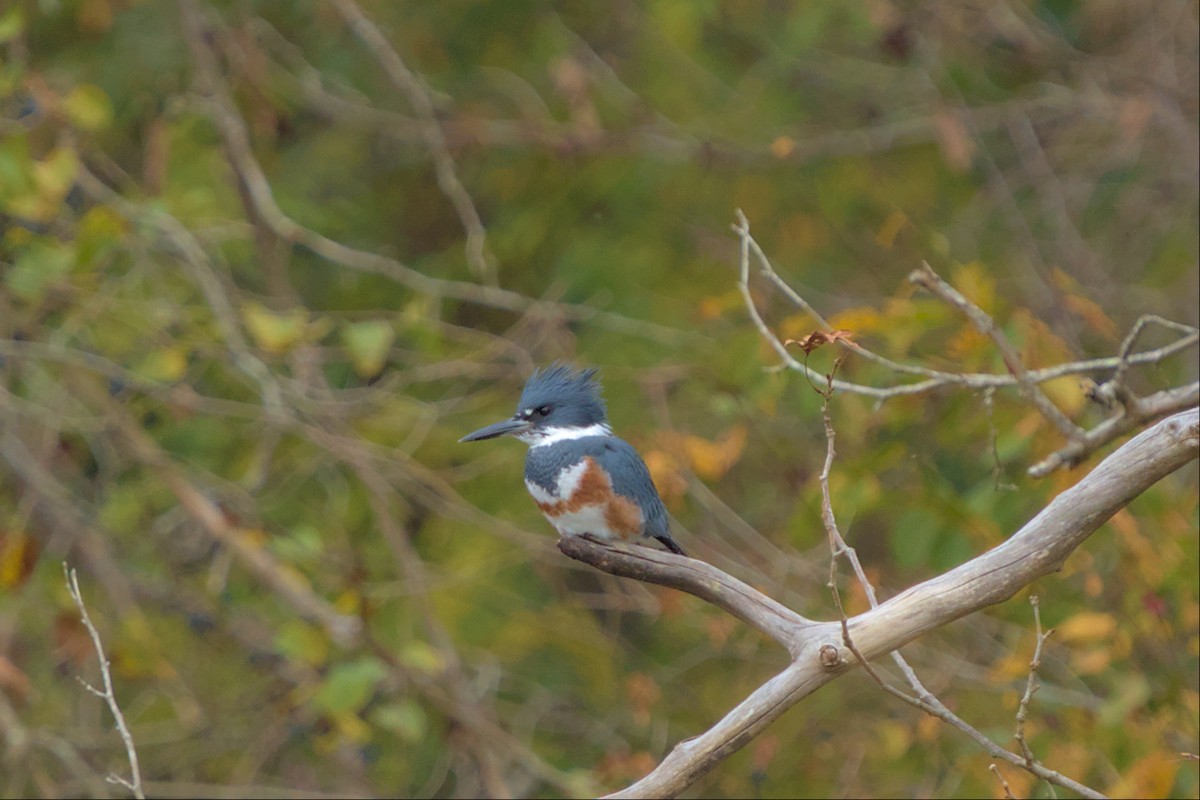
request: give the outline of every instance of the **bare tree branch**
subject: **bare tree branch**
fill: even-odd
[[[69,593],[79,612],[81,619],[92,640],[101,673],[104,689],[99,690],[80,678],[80,682],[93,694],[105,701],[114,718],[115,724],[124,744],[131,771],[131,778],[127,779],[113,774],[109,776],[108,780],[131,791],[134,796],[140,800],[145,799],[137,751],[123,714],[115,696],[109,665],[99,633],[89,617],[79,586],[77,573],[64,562],[63,569]]]
[[[1094,798],[1103,797],[1099,792],[1037,762],[1020,737],[1023,759],[1001,747],[984,733],[953,712],[934,694],[928,690],[899,650],[894,650],[889,654],[915,693],[911,695],[885,681],[855,644],[849,629],[850,621],[843,607],[836,581],[836,563],[839,555],[849,562],[873,610],[879,606],[874,586],[869,580],[854,548],[846,543],[837,526],[829,486],[830,473],[835,453],[835,434],[829,409],[833,393],[832,386],[837,365],[836,361],[825,388],[817,391],[823,396],[822,413],[827,443],[826,457],[820,479],[822,490],[822,520],[827,532],[830,548],[830,587],[842,628],[842,640],[859,664],[884,691],[930,715],[941,720],[970,738],[994,757],[1021,767],[1052,784],[1063,786],[1085,797]],[[1018,714],[1019,720],[1031,696],[1033,692],[1028,689],[1024,704]],[[1035,613],[1038,622],[1039,645],[1035,660],[1040,656],[1041,638],[1040,619]],[[1019,724],[1018,733],[1023,736],[1023,724]]]
[[[454,207],[467,234],[466,249],[467,260],[476,277],[493,287],[497,283],[496,260],[487,245],[485,228],[473,201],[460,180],[433,105],[428,88],[420,76],[410,70],[379,29],[352,0],[332,0],[333,6],[351,29],[364,43],[381,66],[390,81],[406,95],[418,118],[422,136],[433,158],[439,187]]]
[[[694,595],[721,608],[777,641],[795,657],[800,651],[800,631],[817,623],[803,617],[730,575],[705,562],[645,547],[621,549],[580,537],[563,537],[558,542],[558,547],[564,554],[611,574],[678,589]]]
[[[865,660],[875,659],[947,623],[1007,599],[1038,578],[1059,569],[1066,558],[1117,511],[1155,483],[1200,455],[1200,412],[1194,409],[1167,418],[1120,446],[1077,484],[1057,496],[1046,508],[1004,543],[960,566],[916,586],[849,620],[848,629]],[[794,624],[793,637],[780,629],[771,635],[781,641],[791,640],[792,663],[703,733],[677,744],[656,769],[632,785],[609,797],[673,797],[746,743],[797,702],[851,668],[855,660],[842,643],[840,622],[814,622],[800,618]],[[712,593],[710,581],[723,588],[739,583],[714,568],[698,572],[694,561],[641,548],[629,549],[576,537],[559,544],[563,551],[611,573],[683,589],[707,600]],[[757,601],[736,601],[740,619],[756,619]],[[1024,758],[987,741],[989,754],[1023,763]],[[786,618],[786,610],[771,615]]]
[[[421,293],[517,312],[537,307],[572,320],[593,320],[613,330],[666,342],[679,342],[696,338],[695,334],[579,304],[547,303],[495,286],[431,277],[390,257],[352,248],[305,227],[288,216],[278,204],[266,175],[254,154],[248,129],[223,86],[201,12],[191,0],[180,0],[185,36],[196,66],[197,103],[217,128],[227,151],[230,165],[262,222],[280,239],[306,247],[326,259],[356,270],[381,275]],[[114,199],[102,193],[105,203]],[[127,201],[126,207],[135,210]]]
[[[1081,438],[1071,442],[1028,469],[1028,473],[1033,477],[1042,477],[1063,466],[1074,466],[1101,447],[1126,433],[1161,417],[1196,405],[1200,400],[1200,382],[1195,382],[1187,386],[1168,389],[1144,398],[1126,396],[1121,412],[1085,432]]]
[[[947,372],[895,361],[872,351],[858,343],[842,339],[839,345],[872,362],[901,374],[922,377],[918,382],[888,386],[871,386],[837,378],[832,385],[836,390],[874,398],[881,402],[898,397],[922,394],[947,386],[955,386],[971,390],[983,390],[1017,386],[1019,380],[1012,374],[970,373]],[[811,380],[823,382],[822,375],[794,358],[762,317],[750,291],[751,254],[758,265],[758,272],[794,305],[811,316],[817,324],[827,329],[832,328],[821,314],[777,274],[766,255],[751,234],[747,217],[739,209],[733,229],[740,239],[741,251],[738,287],[743,297],[749,317],[760,334],[776,353],[784,367],[805,374]],[[1117,369],[1123,361],[1120,356],[1072,362],[1026,371],[1028,379],[1038,384],[1069,375],[1080,375]],[[1129,355],[1125,360],[1130,366],[1155,363],[1200,343],[1200,330],[1178,323],[1168,323],[1169,327],[1182,333],[1180,338],[1159,348]]]
[[[1017,742],[1025,759],[1027,764],[1033,764],[1035,759],[1026,739],[1025,732],[1025,725],[1028,715],[1028,708],[1034,694],[1040,686],[1037,677],[1037,672],[1041,665],[1042,652],[1045,642],[1053,632],[1053,628],[1043,632],[1041,621],[1038,595],[1033,595],[1029,598],[1034,614],[1036,640],[1034,653],[1030,662],[1030,669],[1024,693],[1019,703],[1016,716],[1017,726],[1014,738]]]
[[[1009,371],[1016,379],[1019,391],[1030,403],[1070,441],[1078,440],[1082,432],[1042,391],[1030,375],[1021,360],[1020,355],[991,317],[934,272],[928,263],[922,263],[921,267],[909,274],[909,281],[926,289],[960,310],[979,331],[992,339],[1000,353]]]

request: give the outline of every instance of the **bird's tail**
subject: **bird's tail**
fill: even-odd
[[[659,541],[671,552],[683,556],[687,557],[686,553],[678,543],[668,534],[665,533],[654,537]]]

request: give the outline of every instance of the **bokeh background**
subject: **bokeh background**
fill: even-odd
[[[774,643],[692,597],[605,576],[563,557],[521,484],[522,446],[512,441],[457,444],[460,435],[511,413],[526,375],[554,359],[600,368],[614,427],[646,456],[685,547],[811,617],[833,618],[817,479],[825,452],[819,400],[803,376],[782,369],[751,323],[738,289],[737,208],[783,278],[837,326],[888,357],[945,370],[1004,372],[991,343],[904,278],[924,259],[999,321],[1031,367],[1113,355],[1140,314],[1198,324],[1198,17],[1194,2],[684,2],[136,2],[132,0],[17,0],[0,13],[0,795],[123,795],[103,777],[129,769],[107,711],[75,679],[97,680],[96,662],[63,582],[61,562],[74,565],[104,640],[150,793],[159,796],[573,796],[620,788],[648,771],[675,742],[702,731],[787,662]],[[1148,491],[1036,587],[1049,639],[1028,727],[1031,745],[1048,766],[1115,796],[1196,796],[1200,649],[1195,465]],[[1002,541],[1097,461],[1035,481],[1024,470],[1062,441],[1014,392],[943,391],[883,402],[837,394],[831,407],[839,438],[831,490],[841,526],[885,597]],[[853,673],[820,691],[688,791],[693,797],[1004,796],[980,749]],[[926,683],[959,714],[1007,746],[1035,639],[1026,594],[905,648]],[[756,279],[752,297],[783,338],[810,333],[817,324]],[[1195,349],[1133,372],[1134,389],[1150,392],[1196,379]],[[1045,389],[1081,425],[1104,418],[1071,377]],[[903,378],[851,357],[839,374],[858,383],[892,386]],[[1047,796],[1025,773],[1002,770],[1017,796]],[[850,612],[866,608],[861,589],[842,581]],[[1142,345],[1162,345],[1172,334],[1152,328]]]

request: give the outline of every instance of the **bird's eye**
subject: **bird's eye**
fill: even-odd
[[[547,405],[542,405],[535,409],[535,414],[541,417],[545,417],[549,414],[551,410],[551,406]]]

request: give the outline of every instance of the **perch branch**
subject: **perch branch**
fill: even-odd
[[[780,643],[795,657],[799,654],[801,630],[816,624],[719,569],[702,561],[645,547],[625,548],[582,537],[563,537],[558,542],[558,548],[566,555],[610,574],[677,589],[694,595],[725,610]]]

